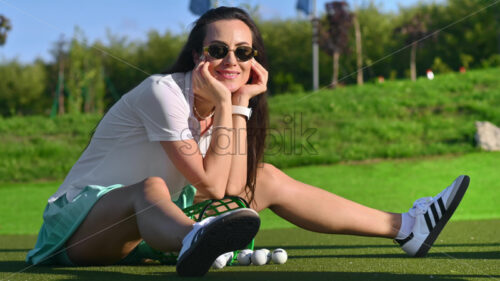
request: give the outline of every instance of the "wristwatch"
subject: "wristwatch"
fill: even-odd
[[[232,106],[232,114],[236,114],[245,116],[247,118],[247,122],[250,118],[252,113],[252,109],[248,107],[233,105]]]

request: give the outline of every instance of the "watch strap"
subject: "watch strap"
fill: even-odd
[[[250,118],[252,113],[252,109],[248,107],[235,105],[232,105],[232,114],[236,114],[245,116],[247,119],[248,121]]]

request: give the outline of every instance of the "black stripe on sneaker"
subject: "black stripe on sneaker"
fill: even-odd
[[[424,215],[425,220],[428,228],[429,230],[429,232],[431,232],[433,228],[432,223],[429,216],[428,212],[427,211]]]
[[[437,199],[439,200],[437,200],[439,208],[440,208],[441,214],[443,216],[446,210],[446,209],[443,203],[442,198],[441,196],[440,198]]]
[[[412,232],[409,236],[404,239],[398,240],[400,239],[394,239],[401,247],[409,241],[414,237],[414,233]]]
[[[437,200],[440,207],[445,210],[440,220],[438,224],[436,224],[433,230],[427,237],[419,249],[414,256],[419,257],[425,256],[450,218],[455,211],[457,207],[462,199],[468,187],[470,180],[469,176],[463,176],[456,179],[461,181],[459,184],[458,189],[453,197],[454,198],[448,198],[447,201],[451,201],[446,210],[444,206],[443,202],[439,203],[440,199]]]
[[[439,217],[437,211],[435,207],[435,204],[431,204],[430,206],[432,214],[433,214],[435,224],[437,224],[438,220],[439,222]]]

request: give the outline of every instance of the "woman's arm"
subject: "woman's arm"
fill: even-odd
[[[227,88],[210,74],[208,70],[209,62],[201,62],[199,66],[193,70],[193,92],[202,92],[210,94],[215,102],[215,110],[211,142],[204,158],[202,156],[197,143],[193,140],[173,141],[163,141],[161,144],[172,162],[191,184],[195,186],[201,193],[212,198],[222,198],[225,193],[228,180],[229,172],[231,165],[233,144],[232,123],[231,94]]]
[[[233,142],[231,166],[226,188],[226,195],[239,195],[244,189],[246,185],[247,175],[247,156],[248,152],[247,133],[247,121],[246,116],[235,114],[232,115],[233,131],[232,133],[233,137]],[[240,99],[240,101],[236,101],[233,98],[233,105],[236,105],[248,107],[249,99]]]
[[[247,121],[246,117],[235,113],[232,118],[233,126],[233,144],[234,144],[230,170],[226,190],[226,195],[238,195],[242,193],[246,187],[247,173],[247,157],[248,153],[247,130]],[[240,106],[248,107],[250,99],[253,97],[263,93],[267,90],[267,85],[268,73],[266,69],[256,61],[252,59],[252,82],[245,85],[232,95],[232,104]]]
[[[211,142],[204,159],[197,144],[193,139],[180,141],[162,141],[161,143],[168,156],[179,172],[183,174],[189,182],[199,190],[199,192],[210,198],[222,198],[225,193],[225,189],[231,164],[232,135],[222,128],[231,128],[231,104],[224,105],[218,105],[214,117],[214,126],[219,126],[221,129],[213,131]]]

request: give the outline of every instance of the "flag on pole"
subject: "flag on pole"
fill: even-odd
[[[306,15],[310,15],[312,10],[311,7],[311,2],[308,0],[297,0],[296,9],[301,11],[305,13]]]
[[[211,1],[209,0],[191,0],[189,8],[192,13],[196,15],[201,15],[203,14],[211,8]]]

